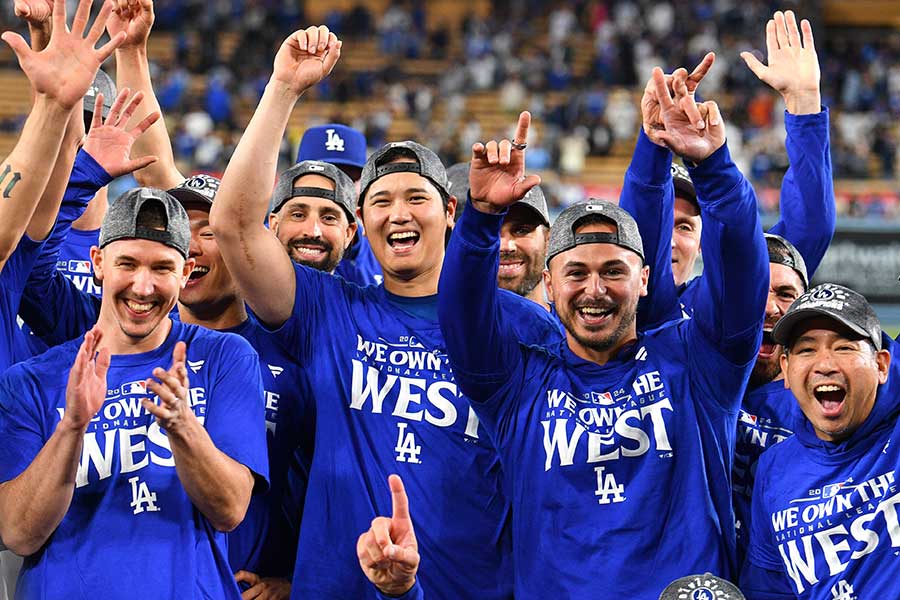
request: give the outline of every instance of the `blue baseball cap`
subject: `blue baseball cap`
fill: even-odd
[[[365,166],[367,145],[365,135],[361,132],[343,124],[328,124],[310,128],[304,133],[300,145],[297,159],[297,163],[309,160],[314,160],[333,164],[354,166],[361,168]]]

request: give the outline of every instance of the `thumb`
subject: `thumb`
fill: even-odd
[[[186,343],[179,341],[181,342],[176,343],[175,347],[173,350],[173,363],[182,363],[182,364],[186,362]],[[157,157],[151,157],[155,159]]]
[[[751,53],[746,51],[740,53],[741,58],[742,58],[747,66],[760,80],[764,80],[764,75],[768,67],[764,65]]]
[[[23,60],[25,60],[31,55],[32,51],[22,36],[16,33],[9,31],[5,31],[0,37],[3,41],[7,43],[16,55],[21,67]]]
[[[109,174],[117,177],[123,175],[142,169],[158,161],[158,157],[153,155],[130,160],[116,173],[111,173]]]
[[[537,175],[533,174],[527,176],[525,179],[516,183],[514,189],[514,195],[519,201],[533,188],[541,183],[541,178]]]
[[[340,58],[342,43],[341,41],[337,41],[330,45],[324,58],[323,63],[323,67],[325,76],[331,75],[330,74]]]
[[[108,348],[102,348],[98,353],[96,363],[95,373],[100,378],[105,379],[110,365],[110,352]]]

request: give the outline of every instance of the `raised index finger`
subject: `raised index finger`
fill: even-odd
[[[398,475],[389,475],[389,485],[391,490],[392,500],[392,518],[398,518],[407,520],[411,519],[409,511],[408,499],[405,490],[402,480]]]
[[[660,104],[663,108],[671,108],[674,104],[667,85],[665,75],[660,67],[654,67],[652,71],[652,80],[655,88],[657,99]]]
[[[517,126],[514,141],[517,144],[523,144],[527,143],[527,137],[531,119],[530,112],[524,111],[520,114]],[[402,489],[402,482],[401,487]]]
[[[708,52],[701,61],[688,77],[688,89],[692,94],[696,88],[709,71],[715,60],[715,54],[712,52]]]
[[[53,0],[52,23],[52,32],[58,32],[61,34],[66,31],[66,5],[65,0]]]

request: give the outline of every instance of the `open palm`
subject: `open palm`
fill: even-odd
[[[69,375],[66,392],[66,410],[63,417],[76,428],[84,428],[99,410],[106,398],[107,385],[106,376],[110,362],[109,350],[97,350],[103,334],[96,326],[86,334],[77,354]]]
[[[143,92],[138,92],[125,104],[131,90],[125,87],[116,98],[105,121],[101,123],[101,114],[103,98],[101,93],[97,96],[92,125],[83,148],[111,177],[117,177],[145,167],[157,160],[156,156],[147,156],[131,160],[131,149],[137,138],[147,130],[160,116],[159,112],[152,113],[130,130],[126,128],[129,119],[143,100]]]

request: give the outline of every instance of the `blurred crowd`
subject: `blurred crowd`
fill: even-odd
[[[383,144],[397,119],[413,120],[418,141],[438,150],[447,165],[466,160],[473,141],[507,133],[490,130],[466,100],[470,94],[494,91],[498,106],[512,115],[525,106],[533,113],[539,130],[529,146],[529,168],[560,175],[549,185],[552,204],[565,204],[566,190],[577,186],[590,157],[629,156],[640,120],[637,102],[652,66],[695,65],[708,50],[717,49],[716,65],[704,81],[700,94],[718,100],[728,127],[729,145],[740,167],[760,187],[778,188],[788,160],[784,149],[783,108],[779,97],[749,72],[738,53],[750,49],[765,50],[758,24],[776,9],[792,8],[812,21],[822,68],[823,99],[831,112],[833,169],[836,178],[893,180],[897,175],[900,103],[900,32],[828,28],[821,24],[819,1],[708,0],[701,2],[643,0],[493,1],[487,14],[468,13],[460,22],[442,19],[425,0],[391,0],[383,11],[372,9],[383,4],[360,2],[347,11],[329,11],[324,23],[346,41],[345,54],[352,52],[353,43],[374,42],[382,60],[367,61],[375,68],[340,68],[316,90],[315,99],[330,101],[327,107],[374,98],[382,101],[312,116],[315,122],[344,122],[365,131],[371,148]],[[271,57],[282,39],[307,19],[302,2],[285,0],[158,0],[156,30],[174,33],[174,59],[153,64],[156,90],[172,134],[176,155],[187,171],[222,171],[240,136],[247,113],[241,107],[255,107],[270,73]],[[884,196],[838,198],[838,213],[848,216],[894,216],[898,210],[895,190]],[[408,65],[417,58],[445,63],[434,75],[408,74]],[[284,143],[284,167],[291,163],[301,131],[294,131]],[[238,37],[232,48],[225,48],[223,31]],[[762,203],[764,211],[777,211],[777,197]],[[0,122],[0,127],[16,127],[16,122]],[[8,26],[17,22],[6,13]]]

